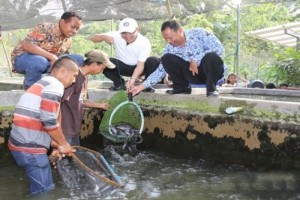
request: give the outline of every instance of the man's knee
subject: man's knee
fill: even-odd
[[[164,54],[161,58],[162,65],[163,65],[165,69],[167,67],[168,69],[168,66],[172,67],[178,65],[182,65],[180,64],[183,60],[183,59],[173,54],[172,54],[166,53],[168,54]]]
[[[168,71],[169,69],[173,71],[176,70],[176,71],[180,70],[184,70],[188,69],[189,63],[180,57],[176,55],[167,53],[168,54],[164,54],[161,59],[161,62],[165,70],[169,73]]]
[[[152,57],[148,57],[145,62],[145,65],[159,65],[160,62],[160,58],[155,56],[150,56]]]
[[[41,73],[46,73],[48,69],[51,65],[49,61],[46,59],[41,59],[39,60],[34,61],[36,62],[32,62],[29,66],[28,65],[26,70],[25,68],[26,73],[38,73],[43,74]]]
[[[144,67],[145,65],[145,69],[143,73],[147,76],[149,75],[157,69],[160,63],[160,58],[155,56],[150,56],[152,57],[148,57],[145,62]]]
[[[44,71],[50,66],[50,62],[44,57],[37,55],[25,53],[15,58],[15,65],[16,71],[20,73],[35,72],[37,71],[42,73]]]
[[[175,56],[176,57],[175,55],[167,53],[168,54],[164,54],[161,58],[161,62],[164,63],[168,62],[169,60]]]
[[[202,63],[205,65],[211,66],[212,65],[223,66],[224,64],[223,60],[222,59],[219,55],[214,52],[210,52],[206,54],[205,55],[202,59],[201,62]]]

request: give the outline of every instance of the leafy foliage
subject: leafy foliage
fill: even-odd
[[[300,74],[300,56],[299,51],[296,50],[292,48],[288,48],[286,49],[280,50],[276,52],[275,53],[276,60],[273,67],[269,68],[269,78],[273,80],[280,81],[280,83],[287,83],[290,85],[299,86],[300,84],[300,78],[299,80]]]

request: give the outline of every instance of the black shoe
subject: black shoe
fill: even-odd
[[[110,87],[109,90],[111,91],[115,91],[126,90],[126,87],[121,85],[121,86],[116,87],[114,86]]]
[[[169,94],[191,94],[191,89],[189,86],[188,88],[180,89],[167,90],[166,93]]]
[[[148,87],[150,88],[146,88],[146,89],[142,91],[146,92],[153,93],[155,92],[155,89],[152,87]]]

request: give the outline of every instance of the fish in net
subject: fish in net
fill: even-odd
[[[103,196],[111,193],[117,189],[123,187],[123,184],[120,178],[114,171],[103,156],[103,155],[98,152],[83,147],[77,146],[72,146],[77,152],[72,153],[70,157],[66,157],[56,162],[57,170],[59,175],[63,182],[68,188],[73,189],[79,189],[88,193],[95,193],[100,194]]]
[[[109,103],[110,107],[105,113],[101,121],[99,129],[100,133],[105,137],[110,140],[116,143],[124,143],[123,148],[129,147],[129,144],[138,143],[142,142],[141,132],[142,133],[144,126],[144,116],[142,111],[139,105],[133,101],[131,94],[127,95],[125,91],[120,91],[110,98]]]

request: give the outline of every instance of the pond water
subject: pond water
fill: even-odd
[[[116,172],[122,179],[125,185],[124,189],[118,189],[104,197],[98,197],[97,195],[88,193],[79,189],[73,190],[66,188],[60,180],[57,172],[53,170],[56,186],[54,190],[47,193],[35,196],[29,196],[28,182],[20,168],[16,166],[9,154],[5,156],[1,156],[0,165],[0,200],[32,199],[39,200],[55,200],[106,199],[125,199],[143,200],[147,199],[160,200],[195,200],[226,199],[242,200],[247,199],[280,199],[284,200],[291,199],[300,199],[300,172],[279,171],[275,172],[262,172],[252,171],[240,166],[211,166],[203,160],[195,160],[187,158],[177,158],[158,153],[147,151],[138,151],[133,154],[125,153],[119,153],[115,148],[109,148],[103,153],[110,164],[114,167]]]

